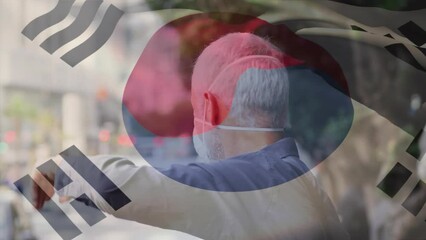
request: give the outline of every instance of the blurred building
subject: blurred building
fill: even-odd
[[[112,42],[110,46],[106,46],[102,53],[103,58],[94,54],[73,68],[68,65],[60,59],[63,54],[87,39],[97,26],[100,18],[108,5],[101,9],[87,31],[70,43],[51,55],[39,46],[46,38],[63,29],[69,25],[78,11],[80,2],[76,4],[68,17],[63,21],[51,27],[44,31],[32,41],[26,38],[21,32],[26,25],[42,13],[47,13],[56,5],[57,1],[51,0],[28,0],[16,1],[0,0],[0,7],[0,53],[0,160],[7,163],[19,163],[24,165],[29,161],[51,156],[74,144],[83,150],[93,154],[99,151],[99,133],[103,127],[108,126],[108,130],[117,135],[119,131],[119,120],[121,116],[119,101],[116,92],[118,78],[120,74],[120,59],[122,49]],[[104,103],[116,105],[105,108],[98,107]],[[105,58],[107,54],[115,57]]]
[[[105,0],[99,9],[93,22],[85,32],[72,41],[64,45],[51,55],[39,45],[49,37],[70,25],[78,14],[85,0],[76,0],[69,15],[61,22],[44,30],[32,41],[20,32],[34,19],[52,10],[57,5],[57,0],[22,0],[18,1],[0,0],[0,53],[0,159],[8,168],[7,174],[17,175],[37,159],[45,159],[57,154],[71,145],[75,145],[89,155],[109,153],[131,155],[136,153],[124,127],[121,110],[121,102],[124,88],[133,68],[150,37],[168,18],[172,19],[176,17],[173,13],[160,16],[156,13],[145,13],[150,7],[139,0]],[[60,57],[89,38],[97,28],[110,4],[113,4],[127,13],[120,20],[111,37],[105,45],[92,55],[74,67],[68,66]],[[165,139],[166,153],[156,153],[154,136],[148,136],[140,141],[153,156],[174,156],[176,151],[182,151],[181,144]],[[184,139],[184,144],[192,146],[192,142]],[[12,171],[11,165],[16,166],[21,170]]]

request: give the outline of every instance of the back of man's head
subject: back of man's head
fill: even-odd
[[[266,40],[253,34],[247,33],[231,33],[215,41],[204,50],[196,62],[192,78],[192,101],[195,117],[202,118],[205,110],[205,93],[213,94],[217,99],[220,112],[220,122],[231,118],[241,126],[252,127],[267,127],[282,128],[287,123],[288,93],[289,84],[285,67],[297,65],[301,62],[286,55]]]

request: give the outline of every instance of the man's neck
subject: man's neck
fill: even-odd
[[[245,131],[226,131],[226,133],[224,132],[222,136],[224,149],[225,159],[246,153],[255,152],[263,148],[276,142],[284,137],[284,133],[280,133]]]

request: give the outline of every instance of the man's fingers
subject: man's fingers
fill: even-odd
[[[50,200],[50,198],[54,195],[53,180],[48,178],[48,176],[43,174],[39,172],[35,172],[33,175],[33,191],[34,197],[33,197],[35,208],[39,209],[44,206],[44,202]]]
[[[66,196],[63,196],[59,197],[59,202],[62,203],[68,202],[71,198],[72,197]]]
[[[54,195],[55,191],[53,186],[56,172],[56,166],[52,165],[53,164],[48,164],[48,166],[42,168],[43,172],[38,169],[34,169],[31,175],[33,182],[32,193],[33,191],[33,203],[35,207],[39,209],[43,206],[45,202],[50,200],[53,195]],[[51,158],[58,166],[62,160],[62,158],[58,156]],[[36,166],[41,166],[47,161],[37,161]]]
[[[33,192],[32,190],[33,198],[33,204],[35,207],[37,209],[39,205],[40,197],[39,192],[40,190],[37,184],[36,185],[34,181],[33,183]]]
[[[41,188],[37,187],[35,191],[34,192],[34,204],[36,209],[40,209],[43,205],[44,201],[44,196],[45,194]]]
[[[39,209],[41,204],[41,202],[43,199],[42,195],[41,194],[42,190],[39,185],[38,182],[40,182],[40,176],[41,174],[37,172],[38,173],[33,174],[32,178],[33,180],[32,185],[33,203],[36,209]]]

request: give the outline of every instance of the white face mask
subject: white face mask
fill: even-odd
[[[194,121],[198,122],[202,124],[202,131],[203,135],[205,132],[205,124],[206,124],[211,127],[213,127],[224,130],[246,131],[250,131],[269,132],[280,132],[284,131],[284,128],[271,128],[251,127],[231,126],[223,125],[219,124],[219,125],[214,126],[210,123],[202,119],[195,117],[194,116]],[[205,103],[204,108],[204,114],[203,112],[204,119],[206,119],[207,105],[206,101]]]
[[[200,135],[194,136],[193,135],[193,140],[195,149],[199,156],[202,161],[207,161],[205,162],[216,160],[221,160],[225,158],[225,156],[223,146],[220,140],[218,133],[213,131],[208,133],[204,133],[202,138]],[[207,134],[207,137],[204,137],[205,134]],[[205,139],[205,141],[203,140],[201,139]]]
[[[209,134],[205,130],[205,124],[212,126],[212,124],[204,120],[195,117],[194,120],[202,124],[202,133],[197,135],[193,136],[194,147],[196,151],[200,158],[208,161],[211,160],[215,160],[223,158],[224,154],[223,147],[220,142],[219,138],[211,139],[213,142],[211,143],[214,149],[209,149],[204,135]],[[232,126],[222,125],[216,125],[215,128],[225,130],[248,131],[271,132],[283,132],[285,128],[271,128],[249,127]],[[204,113],[204,119],[206,115],[206,106],[205,104]],[[202,137],[199,136],[202,134]],[[216,136],[212,136],[213,138]]]
[[[284,128],[270,128],[252,127],[246,127],[236,126],[220,125],[216,125],[215,127],[219,129],[226,130],[245,131],[249,131],[268,132],[280,132],[284,131]],[[194,118],[194,120],[202,124],[203,126],[203,133],[204,131],[204,124],[206,124],[210,126],[213,126],[211,123],[204,121],[198,118]]]
[[[195,135],[197,136],[193,136],[193,141],[194,147],[197,153],[202,160],[206,161],[208,160],[207,149],[206,145],[205,145],[201,139],[200,135]]]

